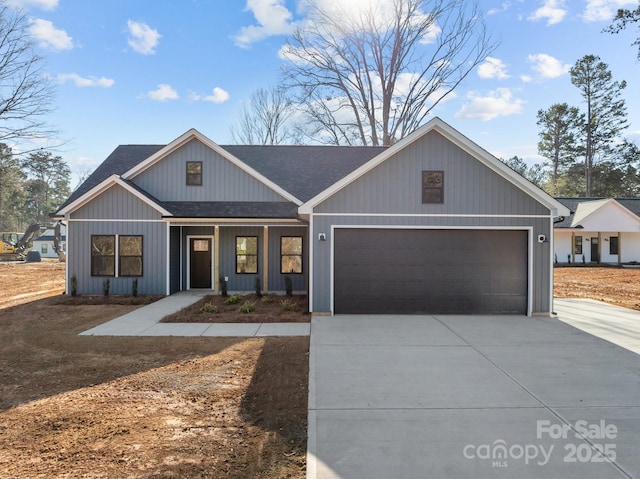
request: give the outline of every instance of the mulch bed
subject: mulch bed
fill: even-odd
[[[230,305],[233,294],[226,297],[218,295],[209,295],[204,297],[196,303],[178,312],[164,318],[160,322],[203,323],[266,323],[289,322],[310,322],[310,316],[308,309],[308,299],[307,295],[284,296],[280,295],[264,295],[260,298],[255,294],[235,297],[236,302]],[[243,310],[252,309],[252,312],[243,312]]]

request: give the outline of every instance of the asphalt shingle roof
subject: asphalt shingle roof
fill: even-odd
[[[162,202],[163,207],[173,214],[177,218],[297,218],[297,207],[294,203],[286,202]]]
[[[386,149],[381,147],[307,146],[285,145],[221,145],[222,148],[303,202],[312,198]],[[294,204],[285,202],[280,203],[180,202],[164,202],[153,197],[129,181],[132,186],[178,217],[237,217],[252,218],[275,217],[296,217]],[[67,200],[63,206],[72,202],[112,175],[122,175],[167,145],[119,145]]]
[[[557,228],[570,228],[577,210],[580,203],[595,202],[602,203],[602,200],[606,200],[607,198],[596,197],[568,198],[559,197],[555,199],[570,209],[571,215],[567,216],[563,221],[554,225]],[[640,198],[613,198],[623,206],[638,216],[640,216]]]

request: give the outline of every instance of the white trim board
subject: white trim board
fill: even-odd
[[[118,176],[114,174],[107,178],[72,202],[57,212],[57,215],[64,215],[69,214],[85,205],[95,198],[115,185],[119,186],[160,213],[163,216],[172,216],[171,213],[134,188]]]
[[[194,128],[192,128],[146,159],[130,169],[121,176],[125,179],[131,179],[140,174],[158,162],[194,139],[199,141],[212,150],[257,180],[282,197],[294,203],[299,206],[303,202],[297,198],[224,149]]]
[[[447,139],[530,196],[549,208],[552,216],[567,216],[571,213],[567,207],[525,179],[485,150],[436,116],[424,125],[386,150],[364,164],[345,177],[338,181],[303,204],[299,208],[299,214],[311,214],[316,206],[350,184],[428,133],[435,130]]]

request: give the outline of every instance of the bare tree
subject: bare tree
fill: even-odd
[[[53,95],[52,81],[43,72],[43,59],[35,53],[33,42],[28,32],[28,22],[24,13],[9,8],[4,2],[0,0],[0,142],[12,142],[45,138],[54,133],[45,123],[44,116],[50,112]]]
[[[293,112],[291,101],[287,97],[283,88],[273,87],[259,89],[252,93],[249,104],[244,105],[239,122],[230,128],[232,136],[234,142],[240,144],[249,144],[272,145],[286,143],[293,139],[293,130],[287,127],[287,122]]]
[[[328,12],[317,0],[307,0],[307,18],[294,33],[282,52],[288,62],[284,68],[287,83],[299,93],[298,101],[303,105],[316,129],[311,133],[324,135],[324,142],[343,144],[389,145],[416,129],[434,107],[455,89],[475,67],[495,49],[496,45],[491,39],[476,3],[465,0],[391,0],[387,2],[371,2],[370,6],[358,9],[349,1]]]

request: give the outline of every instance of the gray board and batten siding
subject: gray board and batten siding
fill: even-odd
[[[226,202],[239,201],[255,201],[274,202],[289,201],[265,185],[195,138],[187,143],[147,169],[131,178],[132,182],[154,197],[166,201],[222,201]],[[202,186],[186,186],[186,166],[187,161],[202,161]]]
[[[311,238],[317,239],[319,234],[324,234],[327,241],[315,241],[313,247],[312,307],[315,312],[334,312],[334,288],[335,246],[333,232],[338,228],[460,229],[472,231],[476,229],[497,230],[517,230],[526,232],[528,240],[528,289],[531,293],[529,313],[549,313],[551,309],[551,277],[550,244],[533,241],[536,235],[551,237],[552,217],[548,208],[436,131],[431,131],[315,206],[313,212]],[[444,171],[444,202],[440,204],[422,204],[421,173],[429,170]]]
[[[70,266],[67,281],[74,274],[78,279],[78,294],[103,294],[103,280],[110,280],[110,294],[131,294],[133,277],[91,276],[91,235],[143,235],[143,275],[138,278],[138,294],[163,294],[166,290],[166,250],[167,226],[159,212],[118,185],[114,185],[88,203],[71,213],[67,228],[67,261]]]

